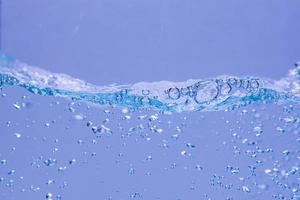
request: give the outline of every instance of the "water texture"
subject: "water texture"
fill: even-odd
[[[285,76],[278,80],[255,77],[240,77],[225,75],[203,80],[188,80],[184,82],[161,81],[149,83],[143,82],[127,85],[117,85],[97,86],[64,74],[55,74],[39,68],[30,66],[6,55],[0,55],[0,200],[33,199],[61,200],[68,199],[95,199],[116,200],[122,199],[169,200],[241,200],[300,200],[300,114],[300,67],[297,63]]]
[[[52,73],[42,69],[28,65],[8,56],[0,55],[0,86],[17,86],[22,87],[35,94],[44,95],[59,96],[91,102],[99,104],[106,104],[120,106],[127,106],[133,108],[146,108],[153,107],[166,112],[199,111],[228,110],[238,108],[250,104],[260,102],[278,102],[283,101],[300,103],[300,68],[296,63],[296,67],[290,70],[286,76],[278,80],[274,80],[254,77],[240,77],[224,75],[219,77],[202,80],[188,80],[184,82],[178,82],[164,81],[148,83],[149,82],[143,82],[127,85],[120,85],[96,86],[79,79],[74,78],[64,74]]]

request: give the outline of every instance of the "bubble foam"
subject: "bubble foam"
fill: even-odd
[[[288,75],[278,80],[274,80],[254,77],[238,77],[225,75],[203,80],[197,80],[193,79],[182,82],[161,81],[157,82],[142,82],[126,85],[117,85],[97,86],[64,74],[53,73],[36,67],[30,66],[11,57],[1,54],[0,57],[0,87],[9,86],[19,86],[35,94],[66,97],[104,105],[112,105],[128,107],[136,109],[153,108],[168,112],[199,111],[229,110],[255,103],[269,103],[282,101],[300,103],[300,68],[298,65],[289,71]]]

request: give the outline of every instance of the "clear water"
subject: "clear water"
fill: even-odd
[[[300,69],[297,65],[289,71],[287,75],[278,80],[255,77],[237,77],[226,75],[204,80],[189,80],[180,83],[165,81],[149,83],[142,82],[130,85],[118,85],[96,86],[63,74],[55,74],[39,68],[30,66],[5,55],[0,55],[0,85],[1,89],[0,106],[1,113],[0,122],[1,131],[0,150],[0,199],[164,199],[177,200],[184,199],[300,199],[300,135],[299,131],[300,121],[299,111],[300,91]]]

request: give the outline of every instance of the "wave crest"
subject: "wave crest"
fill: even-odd
[[[290,70],[287,76],[277,80],[266,79],[253,77],[240,77],[224,75],[214,78],[203,80],[196,80],[192,79],[184,82],[178,82],[164,81],[148,83],[149,82],[141,82],[129,85],[120,85],[96,86],[79,79],[77,79],[65,74],[52,73],[36,67],[33,67],[5,55],[0,55],[0,87],[7,86],[19,86],[26,89],[34,94],[66,97],[106,105],[126,106],[137,109],[144,108],[157,108],[161,110],[169,112],[198,111],[229,110],[257,102],[270,102],[287,101],[300,103],[300,68],[297,64],[295,68]]]

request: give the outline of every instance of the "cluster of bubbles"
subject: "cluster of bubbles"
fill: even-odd
[[[297,64],[295,68],[290,70],[288,76],[277,81],[252,77],[239,78],[232,76],[221,76],[214,79],[200,80],[189,80],[185,82],[177,83],[164,81],[160,82],[146,83],[142,82],[131,85],[124,85],[95,86],[84,81],[62,74],[56,74],[25,64],[0,54],[0,86],[19,86],[35,94],[54,96],[61,96],[106,105],[115,105],[136,108],[145,108],[154,107],[166,112],[175,112],[201,110],[225,110],[229,108],[238,107],[255,102],[268,100],[272,101],[283,100],[287,101],[300,102],[299,97],[300,86],[299,81],[300,68]]]
[[[181,98],[192,98],[197,104],[201,104],[208,103],[215,100],[219,97],[224,95],[228,95],[238,90],[241,91],[245,91],[249,94],[253,94],[259,91],[259,79],[255,78],[245,79],[231,78],[226,79],[220,79],[204,81],[200,81],[190,86],[178,88],[179,87],[173,87],[166,90],[166,94],[167,94],[169,99],[175,100],[179,100]]]

